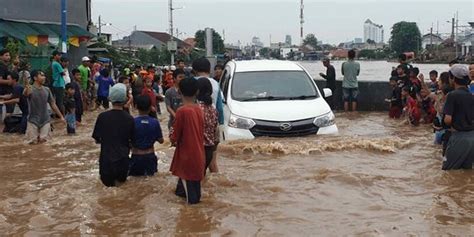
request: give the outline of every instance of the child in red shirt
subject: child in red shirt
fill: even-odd
[[[178,196],[186,198],[188,204],[196,204],[200,202],[201,194],[201,181],[204,176],[205,165],[204,138],[204,119],[202,109],[195,102],[196,95],[198,91],[198,82],[194,79],[188,78],[181,81],[179,85],[180,93],[182,94],[183,106],[177,110],[174,124],[170,135],[170,139],[172,143],[176,148],[170,169],[173,175],[178,176],[179,178],[175,194]]]
[[[404,110],[408,118],[409,123],[415,126],[418,126],[421,118],[421,115],[420,110],[418,106],[417,100],[411,95],[410,94],[410,88],[406,87],[405,86],[402,90],[402,97],[406,100],[406,104]]]
[[[157,98],[155,93],[153,89],[153,79],[147,78],[146,79],[141,95],[147,96],[150,98],[151,104],[150,116],[154,118],[157,118]]]

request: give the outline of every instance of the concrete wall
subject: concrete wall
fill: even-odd
[[[363,111],[388,111],[389,107],[388,103],[384,101],[386,98],[390,98],[392,91],[388,81],[386,82],[371,82],[359,81],[359,101],[358,110]],[[343,110],[342,82],[343,81],[336,81],[336,92],[333,91],[333,98],[334,96],[336,110]],[[321,89],[326,87],[326,82],[322,80],[316,80],[317,85]]]
[[[49,22],[60,22],[61,16],[61,0],[0,0],[0,18],[14,20],[27,20]],[[68,23],[78,24],[84,28],[86,28],[90,19],[90,0],[67,0],[68,19]]]

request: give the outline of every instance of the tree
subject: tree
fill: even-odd
[[[373,59],[377,58],[376,57],[376,53],[375,50],[364,49],[360,51],[357,56],[360,58]]]
[[[314,34],[308,34],[303,41],[303,45],[308,45],[314,48],[315,49],[319,48],[318,47],[318,41]]]
[[[271,49],[266,47],[259,50],[259,52],[261,57],[268,58],[270,57]]]
[[[416,23],[412,22],[407,22],[403,21],[395,24],[392,28],[391,36],[390,41],[390,46],[392,50],[399,54],[406,52],[413,52],[418,53],[421,48],[421,34],[419,29]]]
[[[367,42],[369,44],[376,44],[376,42],[375,41],[371,39],[367,39],[366,43]]]
[[[225,49],[224,42],[222,38],[219,33],[218,33],[213,29],[212,28],[213,36],[213,53],[216,54],[221,54],[225,53]],[[205,47],[205,41],[206,35],[204,30],[200,30],[195,33],[196,47],[204,49]]]

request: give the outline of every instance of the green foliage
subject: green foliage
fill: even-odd
[[[318,48],[318,41],[314,34],[308,34],[303,41],[303,42],[304,45],[308,45],[316,49]]]
[[[259,50],[259,52],[261,57],[268,58],[270,57],[270,54],[272,50],[269,48],[266,47]]]
[[[388,51],[385,49],[375,50],[363,49],[357,54],[358,58],[373,59],[379,60],[384,59],[388,59],[390,55],[390,51]]]
[[[221,54],[225,53],[225,49],[224,42],[222,38],[219,33],[218,33],[213,29],[212,28],[213,36],[213,53],[216,54]],[[195,33],[196,47],[203,49],[205,49],[205,32],[204,30],[200,30]]]
[[[417,55],[421,48],[421,34],[419,29],[416,23],[412,22],[407,22],[403,21],[395,24],[392,28],[391,36],[390,41],[390,46],[393,51],[399,54],[406,52],[415,52]]]
[[[12,59],[16,58],[19,55],[20,51],[20,42],[17,40],[12,38],[8,38],[7,42],[5,46],[5,48],[9,50],[10,54]]]
[[[369,44],[376,44],[376,42],[374,40],[370,39],[368,39],[367,42]]]

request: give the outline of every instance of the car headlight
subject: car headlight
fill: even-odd
[[[335,124],[335,117],[333,113],[331,112],[330,112],[326,114],[315,118],[313,124],[318,127],[326,127],[331,126]]]
[[[230,117],[228,125],[229,127],[241,129],[246,129],[248,130],[254,127],[257,124],[251,119],[245,118],[237,116],[232,114]]]

